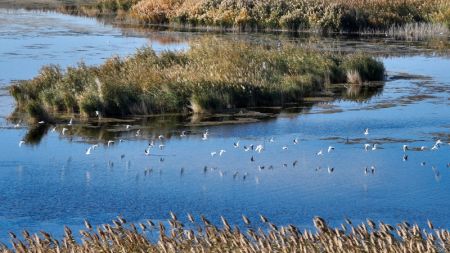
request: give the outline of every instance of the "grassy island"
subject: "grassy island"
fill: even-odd
[[[196,113],[215,112],[252,106],[281,106],[287,103],[299,102],[306,96],[316,94],[324,89],[327,84],[350,83],[382,80],[384,76],[384,67],[382,63],[368,56],[361,54],[346,55],[303,49],[294,45],[263,46],[250,43],[211,39],[193,42],[187,51],[156,53],[151,48],[142,48],[133,55],[123,58],[113,57],[100,66],[88,66],[82,63],[75,67],[70,67],[65,70],[53,65],[44,67],[34,79],[20,82],[10,87],[10,92],[15,99],[19,110],[26,111],[36,119],[55,112],[81,113],[86,116],[94,116],[97,111],[106,116],[142,115],[175,112],[192,112]]]

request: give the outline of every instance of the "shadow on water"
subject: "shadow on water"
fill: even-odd
[[[119,118],[92,118],[80,120],[75,119],[73,125],[68,126],[68,122],[73,115],[57,115],[58,120],[55,125],[47,124],[38,124],[30,125],[23,139],[26,145],[38,145],[48,132],[60,132],[62,137],[72,141],[89,142],[107,142],[111,140],[125,140],[146,138],[150,137],[155,139],[162,133],[167,139],[179,137],[180,130],[184,130],[191,135],[201,138],[202,128],[223,125],[241,124],[272,120],[287,114],[301,115],[311,113],[312,108],[321,104],[328,104],[334,101],[343,101],[364,102],[382,93],[385,82],[374,82],[361,85],[331,85],[323,92],[314,97],[308,97],[302,102],[295,104],[288,104],[277,107],[265,107],[251,108],[215,114],[176,114],[154,115]],[[10,123],[15,124],[26,121],[25,115],[14,112],[9,118]],[[321,112],[326,113],[340,112],[331,110]]]

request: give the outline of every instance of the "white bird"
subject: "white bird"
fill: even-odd
[[[21,147],[24,143],[25,145],[25,141],[21,140],[19,143],[19,147]]]
[[[141,130],[139,128],[136,132],[136,137],[139,136],[140,136],[140,134]]]
[[[62,135],[65,135],[65,133],[68,129],[67,128],[63,128],[62,131]]]
[[[293,141],[294,144],[298,144],[299,142],[298,138],[295,138]]]
[[[377,150],[377,144],[373,144],[372,148],[373,152],[375,150]]]
[[[260,144],[256,146],[255,151],[258,151],[256,152],[261,153],[264,149],[263,145]]]
[[[408,145],[403,145],[403,150],[405,153],[408,149]]]
[[[164,139],[165,137],[163,135],[159,135],[158,138],[160,140]]]
[[[95,150],[97,147],[98,149],[98,144],[94,144],[93,146],[92,144],[92,148]]]
[[[71,118],[68,124],[68,126],[72,126],[73,124],[73,119]]]
[[[244,151],[248,152],[250,149],[250,147],[244,146]]]
[[[329,146],[328,149],[328,153],[329,153],[335,149],[333,146]]]
[[[15,128],[19,128],[20,127],[20,123],[18,123],[13,127]]]
[[[426,149],[426,146],[421,146],[420,150],[423,151]]]
[[[100,112],[97,110],[95,111],[96,117],[100,117]]]
[[[130,125],[126,125],[126,128],[127,130],[130,129],[131,126]]]
[[[180,137],[185,137],[186,135],[186,131],[182,131],[180,135]]]
[[[274,138],[272,136],[269,141],[269,142],[273,143],[274,142]]]
[[[39,121],[38,124],[45,124],[45,121]]]
[[[318,152],[317,153],[318,156],[323,155],[323,150],[321,150]]]
[[[219,152],[219,156],[222,156],[224,152],[225,153],[227,151],[223,149],[222,148]]]
[[[364,144],[364,147],[365,151],[368,151],[371,146],[370,144]]]
[[[207,131],[204,133],[203,134],[202,140],[207,140],[208,138],[208,134],[209,136],[208,131]]]
[[[435,145],[439,145],[438,146],[443,143],[440,139],[438,139],[435,144]]]
[[[233,144],[234,148],[238,148],[239,146],[239,141],[238,141]]]
[[[434,151],[434,150],[438,150],[439,149],[439,145],[437,145],[436,144],[430,149]]]
[[[289,148],[287,146],[283,146],[282,148],[283,150],[287,150]]]
[[[218,152],[212,152],[210,153],[212,158],[213,157],[218,154],[216,153]]]
[[[114,141],[110,140],[107,142],[107,145],[108,147],[113,144],[114,144]]]
[[[364,132],[364,135],[368,135],[369,133],[369,128],[366,128]]]
[[[51,132],[55,132],[57,127],[53,127],[51,131]]]
[[[86,152],[85,154],[88,155],[92,154],[91,153],[91,151],[92,147],[89,147]]]
[[[144,152],[146,156],[150,155],[150,147],[146,148],[148,149],[144,149],[146,150]]]

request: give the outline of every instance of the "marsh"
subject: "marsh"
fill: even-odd
[[[425,227],[429,218],[437,228],[449,229],[450,154],[450,101],[449,42],[447,37],[421,41],[408,41],[382,37],[321,36],[308,34],[270,33],[212,33],[112,25],[92,18],[70,16],[53,12],[0,9],[0,18],[0,241],[7,243],[9,239],[8,230],[18,234],[25,229],[34,232],[46,230],[59,239],[63,236],[65,224],[75,231],[82,228],[84,219],[88,219],[94,227],[108,222],[120,215],[132,223],[149,219],[166,222],[172,210],[184,224],[188,221],[186,214],[205,215],[215,224],[221,224],[220,216],[224,216],[233,224],[244,227],[243,214],[260,226],[259,214],[263,214],[277,225],[293,224],[301,228],[314,229],[311,220],[317,215],[323,217],[332,226],[338,226],[346,217],[357,223],[370,219],[396,224],[405,220]],[[53,112],[55,120],[50,124],[28,123],[19,111],[15,113],[16,105],[9,92],[10,87],[19,81],[33,79],[44,65],[57,64],[63,69],[83,62],[88,66],[101,66],[108,59],[115,56],[125,59],[144,47],[151,47],[158,58],[165,51],[186,52],[195,46],[208,47],[197,41],[208,41],[216,44],[211,47],[232,42],[266,45],[288,44],[296,50],[315,50],[322,55],[364,53],[383,64],[386,71],[382,81],[366,81],[362,84],[330,83],[319,92],[304,94],[298,103],[259,104],[205,114],[197,114],[175,110],[161,114],[106,114],[99,119],[93,112],[87,116],[75,111]],[[366,151],[363,144],[378,144],[378,149]],[[411,148],[405,161],[402,147],[406,144]],[[250,145],[264,147],[263,152],[251,151]],[[442,142],[437,150],[431,150],[438,139]],[[153,141],[149,156],[143,153]],[[98,145],[88,156],[86,149]],[[374,174],[365,172],[374,166]],[[363,134],[368,127],[369,135]],[[330,145],[335,149],[327,152]],[[323,155],[316,155],[322,149]]]

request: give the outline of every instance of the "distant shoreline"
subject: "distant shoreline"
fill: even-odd
[[[240,8],[225,5],[226,1],[214,1],[220,3],[215,7],[208,4],[210,0],[199,0],[193,5],[191,0],[63,0],[0,0],[0,8],[21,8],[31,10],[52,10],[71,15],[77,15],[102,18],[107,17],[121,22],[130,23],[140,26],[161,25],[170,28],[178,28],[205,31],[215,31],[234,32],[238,31],[255,32],[308,32],[333,34],[379,35],[410,39],[419,39],[433,37],[445,37],[450,35],[450,3],[442,0],[420,1],[405,0],[383,1],[373,1],[365,5],[362,0],[345,1],[339,0],[334,0],[325,4],[317,0],[300,0],[280,3],[257,0],[254,5],[244,4]],[[263,13],[260,8],[267,8]]]

